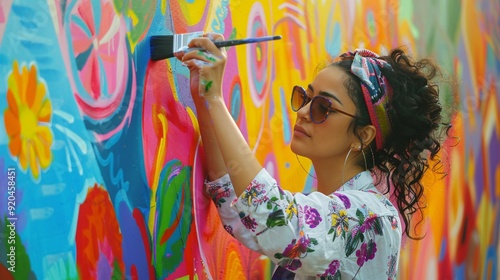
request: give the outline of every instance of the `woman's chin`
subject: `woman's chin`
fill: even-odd
[[[291,151],[297,155],[302,156],[304,156],[304,151],[302,146],[293,139],[292,139],[290,147]]]

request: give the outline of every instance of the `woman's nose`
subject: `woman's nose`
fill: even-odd
[[[300,119],[304,119],[305,120],[310,121],[310,106],[311,102],[309,101],[302,107],[297,111],[297,115]]]

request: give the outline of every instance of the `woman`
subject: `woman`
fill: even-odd
[[[232,118],[223,100],[221,86],[226,60],[225,50],[216,48],[212,41],[223,39],[221,35],[209,34],[191,41],[189,47],[197,47],[206,50],[189,52],[179,57],[191,72],[191,90],[196,106],[202,139],[206,156],[209,181],[206,188],[217,206],[224,228],[246,246],[271,258],[278,266],[272,279],[305,279],[310,278],[333,279],[394,279],[396,275],[403,231],[410,236],[410,216],[420,209],[423,187],[420,181],[429,165],[422,152],[428,150],[430,158],[435,158],[441,144],[433,135],[439,126],[441,109],[436,86],[428,83],[438,69],[428,61],[412,62],[402,50],[396,50],[386,57],[379,57],[366,49],[345,53],[335,62],[321,70],[312,82],[304,88],[293,86],[292,109],[298,113],[291,146],[293,152],[312,161],[317,178],[317,191],[307,195],[299,193],[294,194],[282,189],[256,159]],[[370,170],[386,179],[377,181],[387,183],[395,199],[397,208],[376,189]]]

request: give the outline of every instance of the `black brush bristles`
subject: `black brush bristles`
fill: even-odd
[[[174,36],[176,35],[163,35],[159,36],[151,36],[150,39],[150,44],[151,60],[155,60],[153,61],[174,57]]]

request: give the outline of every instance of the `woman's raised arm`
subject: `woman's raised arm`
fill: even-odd
[[[226,62],[226,53],[224,49],[217,49],[212,40],[222,40],[222,35],[215,35],[211,38],[203,37],[194,39],[189,43],[189,48],[200,48],[205,51],[192,51],[185,54],[181,59],[191,70],[191,89],[193,98],[203,97],[204,103],[196,106],[201,109],[198,118],[200,129],[206,128],[210,125],[213,130],[202,130],[202,140],[205,144],[205,150],[209,152],[207,156],[207,166],[209,166],[209,172],[220,173],[221,165],[218,151],[208,151],[208,149],[215,148],[217,143],[224,162],[225,168],[231,179],[237,196],[239,196],[255,177],[262,168],[260,164],[254,156],[248,144],[233,119],[224,102],[221,85]]]

